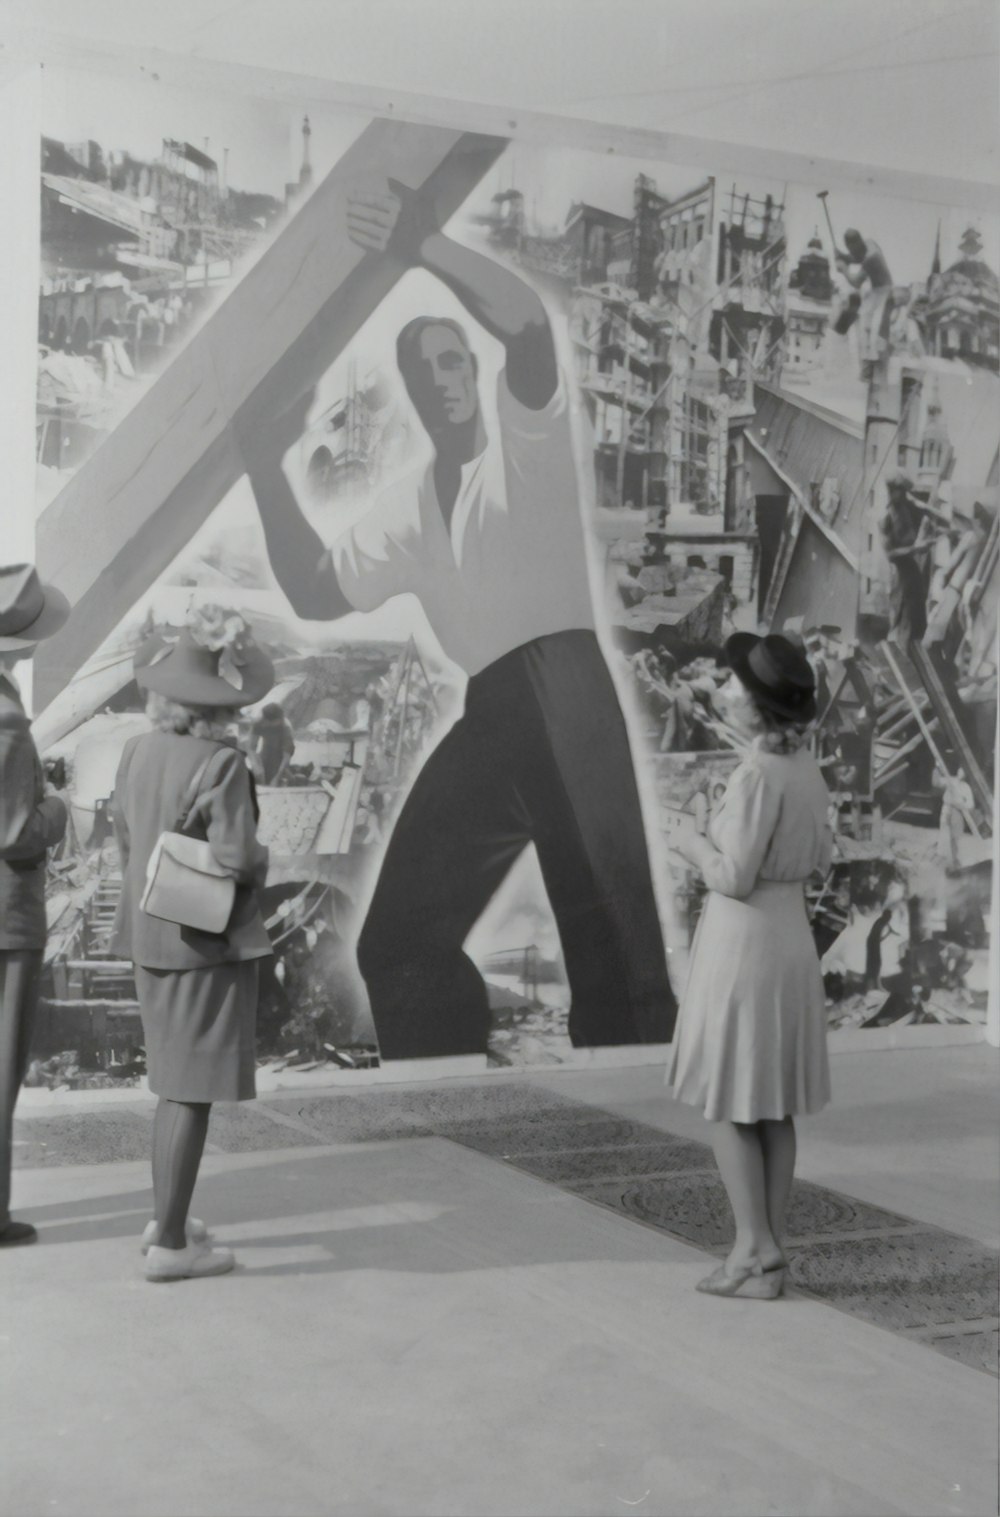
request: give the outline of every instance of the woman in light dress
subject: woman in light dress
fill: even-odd
[[[752,739],[750,750],[733,774],[705,836],[683,833],[672,846],[702,874],[709,891],[695,937],[666,1079],[677,1099],[700,1108],[713,1126],[713,1149],[735,1218],[736,1240],[725,1263],[697,1286],[706,1293],[771,1299],[781,1294],[785,1280],[784,1225],[796,1157],[795,1115],[818,1111],[829,1099],[825,1001],[820,966],[805,908],[805,883],[812,874],[829,870],[832,844],[828,791],[805,741],[816,712],[814,673],[803,653],[784,636],[736,633],[725,644],[732,675],[724,693],[729,721]]]

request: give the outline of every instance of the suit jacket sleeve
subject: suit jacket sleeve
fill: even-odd
[[[260,884],[267,865],[269,851],[257,842],[250,774],[241,755],[231,751],[216,772],[212,786],[206,793],[199,808],[206,823],[206,834],[214,857],[242,884]]]
[[[0,858],[10,861],[43,860],[46,850],[58,843],[65,831],[67,816],[64,803],[58,796],[43,796],[39,764],[27,717],[17,710],[0,713]]]

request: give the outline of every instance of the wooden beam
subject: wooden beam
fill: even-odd
[[[234,416],[263,414],[320,379],[398,281],[398,271],[352,244],[346,236],[346,203],[354,187],[376,176],[397,179],[430,195],[442,221],[454,213],[503,151],[506,139],[378,120],[367,128],[203,325],[40,516],[36,535],[39,571],[67,594],[76,608],[65,629],[41,646],[35,661],[36,711],[48,705],[186,544],[245,470],[232,424]]]
[[[895,736],[897,732],[901,731],[914,720],[912,709],[908,708],[887,727],[879,730],[878,737],[880,741],[889,741]],[[916,703],[922,707],[926,704],[926,697],[920,692],[915,695]]]
[[[909,754],[917,749],[924,740],[923,734],[918,731],[915,735],[898,747],[874,774],[874,787],[877,788],[888,781],[892,776],[906,766],[906,760]],[[934,732],[938,725],[937,719],[933,718],[928,724],[929,731]]]

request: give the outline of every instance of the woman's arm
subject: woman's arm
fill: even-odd
[[[710,890],[738,899],[745,899],[755,886],[775,828],[780,810],[780,794],[776,788],[768,785],[757,767],[746,766],[734,771],[721,809],[713,824],[714,840],[706,836],[684,835],[675,850],[701,870],[705,883]]]
[[[260,882],[268,860],[268,850],[257,841],[249,773],[241,755],[231,750],[216,776],[215,783],[202,799],[198,809],[205,818],[207,837],[213,856],[240,884],[253,884]]]

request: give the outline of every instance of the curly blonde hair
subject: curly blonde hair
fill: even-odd
[[[758,704],[751,695],[750,700],[758,719],[757,741],[764,751],[784,755],[793,754],[808,743],[815,729],[815,719],[805,722],[781,717]]]
[[[236,720],[236,714],[233,709],[226,707],[189,705],[175,701],[157,692],[149,691],[147,695],[146,713],[155,728],[162,732],[190,735],[215,741],[226,741],[229,737],[228,729]]]

